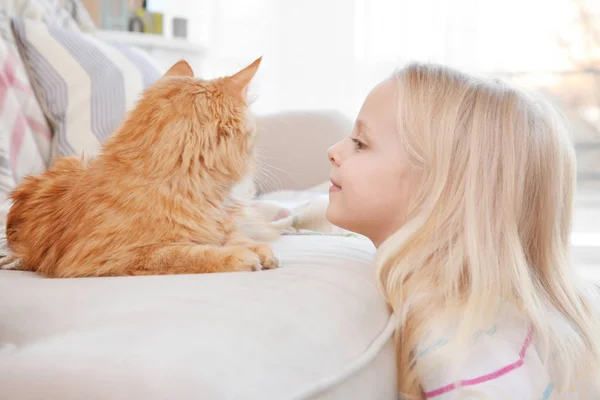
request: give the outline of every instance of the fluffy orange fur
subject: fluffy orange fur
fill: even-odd
[[[7,218],[7,241],[15,259],[22,260],[23,268],[50,277],[75,277],[174,274],[244,271],[275,268],[279,264],[267,241],[277,236],[265,222],[253,217],[249,208],[231,198],[232,187],[254,168],[256,132],[246,101],[247,88],[260,63],[260,58],[233,76],[204,81],[195,78],[189,64],[181,60],[144,93],[119,129],[112,135],[96,158],[86,161],[74,157],[58,159],[44,174],[28,177],[10,194],[13,204]]]

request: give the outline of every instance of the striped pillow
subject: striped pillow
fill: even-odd
[[[12,23],[22,56],[27,66],[38,99],[54,130],[52,158],[70,155],[93,155],[121,123],[127,110],[132,107],[143,90],[161,76],[162,69],[158,63],[140,49],[98,39],[90,34],[70,31],[40,22],[21,18],[13,18]]]
[[[27,75],[26,68],[21,59],[11,28],[10,18],[0,8],[0,179],[0,201],[5,198],[8,194],[21,180],[25,175],[42,172],[46,168],[51,156],[51,130],[39,105]]]

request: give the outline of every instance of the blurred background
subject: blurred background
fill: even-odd
[[[560,105],[571,121],[579,155],[581,183],[587,187],[600,187],[600,0],[421,0],[417,1],[403,0],[182,0],[114,1],[83,0],[98,24],[103,25],[103,14],[112,3],[113,10],[124,4],[135,10],[144,4],[149,13],[159,13],[163,20],[161,34],[172,36],[172,30],[167,27],[175,19],[185,20],[187,40],[206,50],[202,65],[202,76],[215,76],[229,73],[263,55],[264,59],[255,87],[257,98],[253,108],[258,112],[304,109],[337,109],[354,118],[369,88],[408,60],[436,61],[477,73],[496,75],[544,92]],[[106,29],[122,29],[115,22]]]
[[[579,186],[573,241],[578,248],[578,263],[592,267],[600,264],[600,1],[596,0],[330,0],[144,0],[82,1],[98,26],[107,30],[141,30],[171,38],[180,37],[203,51],[198,60],[202,76],[209,77],[231,73],[261,55],[264,59],[254,86],[257,97],[253,107],[256,113],[273,113],[285,110],[313,109],[334,109],[354,118],[365,96],[374,84],[408,61],[419,60],[440,62],[475,73],[501,77],[522,86],[542,91],[561,107],[571,125],[578,158]],[[150,21],[144,28],[126,26],[135,12]],[[122,22],[105,17],[124,9]]]

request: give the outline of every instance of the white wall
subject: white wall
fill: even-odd
[[[210,51],[208,67],[203,73],[207,77],[232,73],[262,55],[264,59],[254,87],[259,96],[254,109],[269,111],[300,108],[336,108],[354,116],[367,91],[378,81],[406,62],[412,60],[435,61],[478,72],[505,70],[556,70],[568,67],[567,58],[559,49],[556,40],[559,27],[570,26],[572,0],[452,0],[247,0],[150,0],[149,7],[166,12],[167,16],[182,15],[189,19],[189,36],[192,41],[207,44]]]

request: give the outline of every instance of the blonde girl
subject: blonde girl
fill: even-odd
[[[411,64],[376,86],[365,100],[351,135],[327,151],[332,165],[330,199],[327,216],[331,223],[367,236],[378,248],[375,262],[379,284],[398,320],[395,338],[400,398],[431,399],[600,399],[600,329],[597,299],[569,263],[569,243],[576,174],[575,154],[564,122],[546,101],[500,82],[480,79],[440,65]]]

